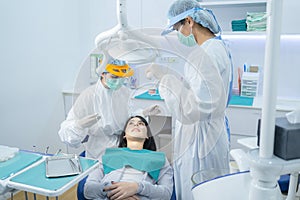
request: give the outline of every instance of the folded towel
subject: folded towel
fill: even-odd
[[[250,23],[253,22],[255,22],[266,21],[267,17],[267,13],[265,12],[254,12],[256,13],[247,12],[247,14],[246,21]]]
[[[233,20],[232,19],[231,24],[245,24],[246,23],[246,19],[242,19],[240,20]]]
[[[246,22],[247,26],[247,31],[264,31],[266,30],[267,22],[267,16],[266,12],[247,12]]]
[[[246,19],[242,19],[240,20],[232,20],[231,23],[232,31],[247,31],[247,28]]]

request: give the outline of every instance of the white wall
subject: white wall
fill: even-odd
[[[44,151],[47,145],[60,144],[57,135],[58,124],[63,118],[63,110],[61,90],[64,86],[71,85],[72,80],[76,73],[80,61],[83,57],[81,53],[79,18],[78,14],[79,6],[78,1],[67,0],[62,2],[58,0],[50,1],[43,1],[35,0],[21,1],[14,0],[10,1],[0,1],[0,8],[1,34],[0,41],[1,45],[0,50],[1,58],[0,62],[1,105],[1,112],[0,117],[1,129],[0,138],[1,144],[16,146],[25,149],[30,149],[34,145],[38,146],[38,150]],[[51,150],[55,152],[54,146]]]

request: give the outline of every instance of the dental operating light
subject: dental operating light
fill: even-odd
[[[150,37],[143,33],[139,30],[128,26],[127,19],[126,0],[116,0],[117,4],[117,10],[118,24],[111,29],[101,33],[96,37],[95,41],[95,45],[103,52],[104,56],[102,64],[98,70],[98,72],[101,72],[106,64],[109,56],[113,57],[113,58],[126,61],[131,64],[138,64],[150,62],[154,60],[158,54],[158,52],[155,47],[154,41],[151,40]]]

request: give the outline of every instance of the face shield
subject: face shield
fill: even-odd
[[[106,84],[110,89],[115,90],[119,89],[125,82],[126,78],[127,78],[133,75],[134,73],[133,69],[127,64],[124,62],[120,62],[122,61],[115,60],[115,61],[108,64],[106,66],[105,72],[111,74],[109,75],[107,74],[105,77]]]
[[[217,21],[215,16],[211,10],[205,8],[195,7],[193,8],[188,10],[184,12],[169,19],[169,21],[168,25],[165,30],[161,33],[161,35],[165,35],[175,30],[174,25],[180,21],[188,16],[189,16],[197,23],[204,27],[208,28],[211,32],[215,34],[220,33],[221,35],[221,29]]]
[[[180,21],[188,16],[189,16],[196,11],[200,10],[204,10],[202,8],[196,7],[198,8],[193,8],[182,13],[169,19],[168,20],[168,24],[167,26],[161,34],[162,36],[166,35],[175,30],[173,26]]]

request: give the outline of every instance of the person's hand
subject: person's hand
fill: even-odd
[[[153,105],[143,110],[143,114],[144,116],[157,115],[161,113],[162,112],[159,106],[157,105]]]
[[[168,68],[166,67],[161,66],[157,64],[151,64],[146,70],[145,72],[146,74],[147,79],[150,79],[155,78],[159,80],[161,80],[164,75],[168,73]]]
[[[77,125],[82,128],[87,128],[95,124],[101,117],[96,113],[96,114],[89,115],[81,119],[76,121]]]
[[[105,187],[104,190],[105,191],[107,192],[107,197],[111,200],[116,200],[131,199],[129,200],[135,199],[135,194],[137,193],[138,187],[138,183],[134,182],[113,182],[112,180],[112,185]]]

